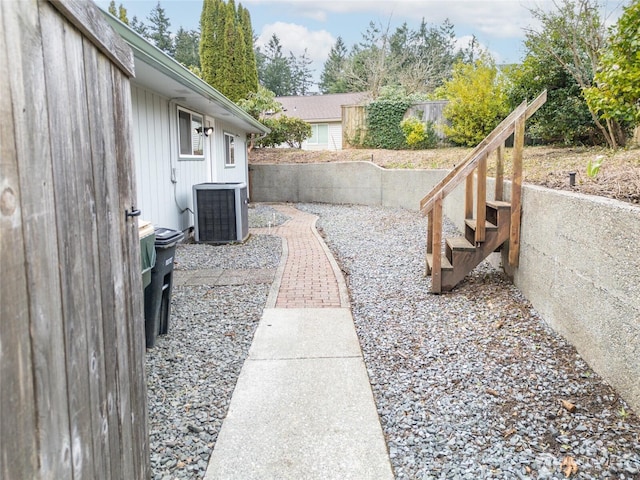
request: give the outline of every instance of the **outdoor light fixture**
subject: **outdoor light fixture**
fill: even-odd
[[[195,128],[196,133],[200,134],[204,133],[204,135],[208,137],[209,136],[213,133],[214,129],[213,127],[207,127],[203,129],[203,127],[199,127]]]

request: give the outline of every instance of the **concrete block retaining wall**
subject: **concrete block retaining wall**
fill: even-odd
[[[515,284],[549,324],[573,344],[584,359],[624,397],[636,412],[640,412],[640,207],[608,199],[526,185],[523,189],[523,204],[520,264],[516,269],[507,269]],[[441,170],[386,170],[368,162],[285,165],[254,165],[250,167],[251,199],[257,202],[309,202],[376,205],[417,210],[421,198],[448,172]],[[463,225],[464,192],[461,186],[445,200],[444,213],[461,229]]]

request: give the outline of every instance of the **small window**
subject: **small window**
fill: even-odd
[[[225,166],[230,167],[235,165],[234,141],[234,135],[226,132],[224,133],[225,155]]]
[[[203,144],[204,146],[203,123],[203,117],[194,113],[178,108],[178,115],[179,151],[181,157],[199,158],[200,159],[204,157]]]
[[[311,127],[312,135],[307,141],[308,144],[320,145],[324,145],[328,144],[328,125],[324,124],[325,125],[319,124],[312,124]]]

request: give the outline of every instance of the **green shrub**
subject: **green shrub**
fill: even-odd
[[[300,148],[303,141],[311,136],[311,126],[306,122],[298,118],[292,117],[288,117],[283,115],[277,118],[269,118],[262,120],[263,124],[268,127],[271,131],[268,135],[256,142],[257,146],[262,147],[276,147],[286,143],[289,146],[293,148]]]
[[[444,110],[444,116],[451,122],[451,126],[445,126],[444,130],[449,139],[458,145],[475,146],[490,133],[509,112],[506,94],[505,80],[499,73],[493,60],[487,54],[472,64],[458,63],[454,66],[452,78],[439,89],[438,94],[449,101]]]
[[[431,122],[424,123],[419,119],[415,117],[410,117],[402,121],[400,125],[405,137],[405,141],[409,148],[416,149],[423,149],[432,148],[436,146],[438,140],[433,123]]]

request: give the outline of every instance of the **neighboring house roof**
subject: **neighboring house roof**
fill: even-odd
[[[178,101],[181,105],[222,120],[243,129],[248,133],[267,133],[271,131],[218,91],[172,58],[147,41],[129,27],[107,12],[103,10],[104,15],[109,23],[120,36],[126,41],[133,50],[135,63],[135,79],[131,79],[132,83],[148,88],[168,98]]]
[[[350,93],[332,94],[308,96],[292,96],[276,97],[276,100],[282,105],[283,109],[282,115],[299,118],[309,123],[328,122],[340,122],[342,118],[342,106],[360,104],[369,98],[368,92]]]

